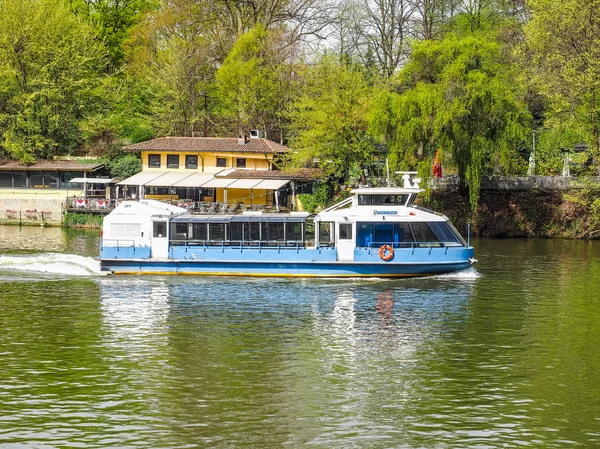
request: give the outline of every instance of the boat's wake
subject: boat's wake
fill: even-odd
[[[13,271],[55,274],[71,276],[92,276],[105,275],[106,273],[100,271],[100,265],[98,261],[93,258],[70,254],[50,253],[45,254],[25,255],[0,255],[0,270],[5,271]]]
[[[449,279],[468,280],[477,279],[481,277],[481,275],[474,267],[470,267],[470,268],[460,271],[438,275],[435,276],[436,278],[441,279]]]

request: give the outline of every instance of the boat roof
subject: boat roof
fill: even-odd
[[[360,188],[351,190],[351,193],[356,194],[378,194],[382,195],[405,194],[409,194],[418,193],[424,191],[424,189],[418,188],[411,188],[389,187],[374,187],[372,188]]]
[[[245,214],[225,215],[221,214],[207,215],[202,215],[186,214],[175,217],[171,220],[172,222],[199,223],[211,222],[218,223],[241,222],[305,222],[309,215],[308,213],[293,213],[267,213]]]
[[[108,215],[175,215],[187,212],[186,209],[171,205],[160,201],[149,199],[137,201],[123,201]]]

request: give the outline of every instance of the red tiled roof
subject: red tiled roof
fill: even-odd
[[[235,153],[260,153],[269,154],[284,153],[290,150],[289,148],[267,139],[261,138],[256,138],[248,139],[246,144],[238,144],[238,138],[197,137],[164,137],[126,146],[124,149],[128,151],[144,151],[148,150],[165,151],[175,151],[179,152],[192,151],[234,152]]]
[[[321,173],[319,169],[315,169],[303,168],[305,169],[287,170],[248,170],[240,169],[229,172],[223,177],[226,178],[247,178],[251,179],[255,178],[260,179],[285,179],[303,181],[311,181],[319,179],[322,177]],[[217,173],[216,177],[220,177]]]
[[[24,171],[28,170],[33,171],[76,171],[93,172],[104,166],[104,164],[95,163],[91,164],[88,164],[77,161],[67,160],[40,160],[30,165],[26,165],[14,160],[0,160],[0,170],[7,170]]]

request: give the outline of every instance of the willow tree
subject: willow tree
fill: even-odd
[[[591,140],[596,156],[600,155],[600,0],[563,0],[559,2],[551,0],[530,0],[528,4],[532,11],[532,18],[526,27],[527,44],[533,57],[529,67],[536,71],[535,81],[552,101],[553,107],[551,114],[558,124],[565,121],[585,123],[586,133],[582,137]],[[581,110],[587,111],[582,115]]]
[[[390,159],[394,167],[413,168],[423,161],[427,164],[439,148],[445,161],[457,169],[463,190],[468,190],[472,207],[478,203],[481,176],[488,170],[502,170],[513,173],[521,169],[524,162],[518,155],[517,149],[526,140],[529,117],[513,73],[502,57],[502,48],[500,44],[479,34],[462,37],[451,34],[439,42],[427,41],[415,45],[410,62],[399,74],[392,89],[379,97],[374,106],[372,126],[387,142],[391,151]]]
[[[100,43],[96,40],[92,29],[70,12],[62,0],[5,0],[0,3],[0,131],[2,135],[1,148],[3,154],[27,162],[73,152],[81,145],[83,138],[80,126],[83,120],[95,110],[103,95],[100,75],[106,64],[105,52]]]

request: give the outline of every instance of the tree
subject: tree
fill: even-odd
[[[206,4],[184,0],[169,0],[161,10],[147,16],[134,31],[127,45],[128,75],[138,81],[138,85],[131,85],[139,106],[140,123],[146,117],[147,122],[155,134],[166,135],[192,136],[204,129],[209,120],[208,107],[212,104],[214,95],[214,75],[220,60],[223,43],[219,40],[214,21],[207,17],[208,12]]]
[[[548,0],[532,0],[528,3],[532,11],[532,18],[526,27],[527,45],[533,57],[531,68],[536,71],[535,82],[552,101],[552,119],[557,121],[572,120],[573,116],[586,125],[582,138],[591,142],[596,156],[600,156],[600,23],[600,0],[566,0],[559,2]],[[577,114],[580,109],[587,111],[584,115]]]
[[[374,149],[374,142],[368,132],[368,112],[371,93],[362,71],[361,67],[340,63],[338,59],[331,56],[324,56],[317,64],[305,67],[301,74],[304,85],[300,98],[295,102],[291,117],[291,147],[298,152],[294,154],[294,162],[300,165],[311,163],[317,159],[320,167],[326,175],[341,181],[349,179],[352,166],[363,166],[370,163]]]
[[[39,158],[48,158],[58,154],[69,154],[76,150],[83,140],[79,124],[96,106],[103,95],[99,75],[105,67],[106,61],[104,49],[97,41],[91,28],[73,15],[60,0],[4,0],[0,5],[0,129],[3,135],[2,146],[3,154],[27,162],[32,162]]]
[[[513,72],[502,62],[501,45],[478,34],[460,38],[451,34],[439,42],[425,41],[415,46],[411,61],[399,75],[394,90],[380,96],[374,108],[373,127],[390,145],[392,166],[413,168],[423,160],[429,170],[430,159],[438,148],[448,155],[445,160],[456,167],[464,190],[469,190],[472,207],[478,204],[480,177],[487,170],[502,168],[511,173],[523,168],[524,160],[518,157],[518,148],[527,138],[530,117],[525,107]]]
[[[262,25],[258,25],[252,30],[240,37],[216,74],[216,79],[222,107],[221,113],[237,120],[239,130],[259,127],[268,136],[281,130],[281,122],[277,118],[282,118],[286,104],[285,100],[290,94],[290,71],[286,69],[289,46],[282,31],[267,31]]]
[[[415,6],[410,0],[362,0],[361,5],[364,17],[359,28],[368,48],[373,50],[376,57],[381,74],[387,78],[393,75],[408,54],[408,39],[411,34],[410,24],[412,16],[415,10]]]
[[[107,48],[110,56],[110,68],[114,71],[124,63],[124,51],[123,44],[128,39],[131,29],[140,22],[145,13],[157,8],[159,0],[68,0],[72,10],[93,24],[96,32]]]

